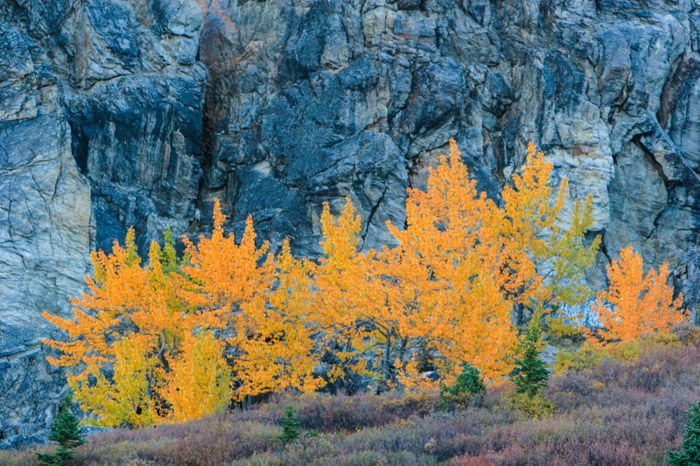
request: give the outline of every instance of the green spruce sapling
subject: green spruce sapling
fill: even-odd
[[[540,357],[540,325],[539,318],[535,315],[530,323],[525,337],[521,344],[520,357],[515,361],[516,368],[515,375],[513,379],[517,387],[516,392],[527,394],[528,397],[532,398],[538,395],[547,385],[550,375],[546,364]]]
[[[281,421],[283,432],[279,439],[285,444],[289,443],[299,438],[300,432],[300,422],[296,416],[295,409],[290,405],[285,406],[285,414]]]
[[[683,466],[700,465],[700,401],[687,412],[690,419],[690,424],[686,428],[683,442],[679,451],[667,451],[667,460],[671,466]]]
[[[471,404],[475,404],[481,401],[486,390],[483,380],[478,370],[469,364],[466,364],[454,384],[447,386],[441,386],[440,391],[440,399],[438,403],[438,408],[453,410],[458,406],[464,408]]]
[[[38,454],[38,461],[41,466],[58,466],[65,465],[74,458],[73,449],[84,443],[84,437],[77,418],[73,413],[74,407],[72,396],[69,392],[64,398],[60,406],[58,415],[54,420],[50,428],[51,432],[48,439],[58,444],[57,450],[51,454]]]
[[[546,364],[540,357],[540,346],[541,336],[540,317],[537,312],[532,318],[525,336],[520,345],[520,356],[515,362],[515,370],[513,380],[516,385],[516,392],[512,399],[514,407],[534,417],[540,417],[550,413],[554,410],[554,405],[541,395],[541,391],[546,388],[550,375]]]

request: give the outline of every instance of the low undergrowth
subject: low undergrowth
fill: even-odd
[[[438,410],[439,391],[403,393],[335,395],[280,396],[249,410],[230,413],[198,421],[136,430],[122,430],[92,436],[76,450],[76,465],[209,465],[213,464],[278,465],[324,464],[343,465],[461,464],[476,465],[577,464],[654,465],[663,463],[665,450],[679,446],[687,420],[686,410],[700,399],[700,339],[692,335],[681,339],[651,339],[632,350],[622,353],[596,353],[595,357],[567,362],[550,382],[543,395],[557,407],[554,413],[540,419],[532,419],[513,409],[508,401],[514,387],[507,384],[491,387],[478,405],[455,411]],[[280,421],[288,404],[293,405],[300,429],[299,439],[285,444],[280,441]],[[0,452],[0,464],[34,464],[36,451],[47,451],[50,447],[42,446],[16,451]]]

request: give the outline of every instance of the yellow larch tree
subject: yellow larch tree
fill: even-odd
[[[433,311],[438,305],[439,298],[446,288],[444,280],[436,280],[430,268],[424,266],[419,256],[401,247],[385,248],[381,252],[374,254],[376,276],[383,289],[385,327],[393,329],[384,346],[384,364],[391,368],[392,382],[398,382],[407,387],[431,384],[435,381],[420,376],[419,371],[424,364],[423,370],[430,366],[429,353],[433,350],[440,335],[436,330],[441,327],[440,314]]]
[[[149,313],[143,316],[144,322],[140,328],[149,329],[148,324],[156,331],[160,330],[159,338],[161,342],[158,353],[162,367],[161,376],[154,384],[154,392],[161,397],[161,415],[169,422],[184,422],[218,412],[227,406],[231,398],[231,371],[224,356],[222,343],[215,338],[214,331],[220,328],[220,323],[216,315],[212,315],[208,309],[198,309],[183,299],[183,289],[191,285],[191,279],[183,273],[176,255],[171,233],[167,229],[164,235],[165,241],[163,250],[153,241],[149,255],[149,270],[154,288],[164,293],[166,313]]]
[[[597,237],[587,246],[584,235],[592,223],[592,200],[575,203],[569,218],[563,218],[568,194],[567,181],[563,179],[556,192],[550,185],[553,166],[530,144],[524,168],[502,192],[504,206],[500,208],[482,193],[477,193],[475,181],[471,179],[453,139],[449,157],[443,157],[430,172],[426,192],[410,189],[406,207],[408,227],[402,231],[390,224],[389,229],[399,241],[399,247],[385,253],[386,262],[392,265],[385,274],[400,284],[392,296],[397,299],[390,307],[403,309],[405,327],[422,335],[444,358],[443,363],[451,364],[471,363],[491,379],[509,371],[509,352],[516,341],[517,330],[511,323],[512,314],[528,306],[533,311],[549,309],[552,314],[560,304],[581,304],[590,294],[582,282],[584,270],[592,264],[599,241]]]
[[[185,262],[178,261],[171,233],[166,231],[164,248],[152,242],[147,265],[142,266],[135,243],[133,229],[128,231],[125,247],[115,242],[111,255],[100,251],[93,254],[94,278],[86,277],[88,292],[73,300],[75,317],[71,320],[44,314],[52,323],[69,334],[69,341],[48,340],[47,344],[61,351],[60,358],[48,358],[53,364],[77,369],[68,379],[82,408],[96,416],[98,424],[110,426],[135,426],[184,421],[210,414],[225,407],[231,399],[294,388],[303,391],[315,390],[324,383],[312,374],[320,356],[311,337],[315,328],[308,318],[309,282],[307,262],[294,260],[286,241],[277,261],[267,253],[267,244],[257,248],[255,231],[249,218],[239,244],[233,235],[224,235],[223,224],[225,218],[217,201],[214,211],[214,229],[210,238],[202,236],[197,245],[186,240]],[[227,352],[234,357],[227,362]]]
[[[442,357],[442,371],[448,379],[458,364],[469,363],[478,368],[485,377],[493,379],[508,372],[511,367],[508,358],[517,343],[517,331],[510,321],[513,302],[535,286],[526,273],[533,269],[526,257],[519,257],[503,243],[501,233],[505,219],[502,212],[485,194],[477,192],[475,181],[470,179],[455,142],[451,140],[451,152],[448,158],[441,157],[439,165],[431,170],[426,191],[410,190],[406,208],[408,226],[402,231],[389,223],[389,228],[400,244],[398,258],[412,265],[396,275],[398,286],[404,290],[398,296],[401,302],[396,306],[406,308],[418,307],[406,324],[418,330]],[[520,288],[520,294],[508,292]]]
[[[177,333],[177,315],[181,303],[174,299],[175,294],[163,274],[158,259],[158,247],[152,246],[151,255],[155,262],[143,268],[135,246],[133,228],[127,234],[125,248],[115,242],[111,255],[100,251],[93,253],[94,278],[86,277],[88,291],[79,298],[72,298],[75,319],[64,319],[44,312],[44,317],[62,330],[68,332],[69,342],[50,340],[44,342],[62,352],[59,358],[48,358],[54,365],[77,368],[79,372],[67,378],[83,408],[97,416],[100,424],[111,426],[137,426],[155,423],[160,415],[157,401],[153,395],[153,382],[162,376],[162,365],[167,351],[172,350]]]
[[[568,179],[563,179],[555,191],[551,184],[552,164],[544,160],[544,155],[536,150],[534,144],[529,143],[526,161],[521,173],[513,176],[512,185],[506,185],[502,192],[506,220],[503,233],[510,248],[518,249],[520,255],[527,255],[537,270],[536,274],[542,278],[539,288],[527,296],[524,302],[533,312],[540,309],[550,314],[550,318],[559,319],[555,314],[560,305],[580,305],[593,294],[583,283],[584,273],[593,263],[600,241],[600,236],[586,244],[585,234],[592,225],[592,199],[590,195],[582,202],[574,202],[570,214],[564,215],[568,196]],[[518,321],[522,324],[523,316],[518,315]]]
[[[669,273],[667,264],[663,264],[658,270],[651,269],[645,276],[643,258],[630,247],[620,250],[620,257],[606,267],[609,283],[608,289],[599,292],[594,309],[598,314],[603,328],[600,332],[603,344],[636,340],[642,335],[661,330],[666,330],[685,319],[682,294],[673,299],[673,287],[667,284]],[[593,343],[598,342],[598,338],[591,336],[589,340]]]
[[[251,396],[293,388],[304,391],[315,390],[322,381],[312,376],[316,358],[312,350],[314,344],[310,337],[312,329],[306,316],[306,301],[309,295],[306,263],[292,258],[288,243],[284,245],[278,261],[269,252],[268,244],[256,245],[256,234],[250,216],[240,241],[236,242],[234,234],[224,235],[223,224],[226,219],[217,200],[214,206],[214,226],[210,239],[201,235],[196,245],[185,239],[189,263],[182,267],[190,286],[183,286],[183,299],[204,312],[211,320],[211,325],[220,329],[220,336],[226,341],[229,352],[233,353],[232,362],[234,377],[234,397],[238,400]]]
[[[199,347],[187,343],[193,338],[193,332],[204,332],[210,329],[212,320],[182,299],[179,287],[183,282],[173,258],[174,251],[171,238],[166,237],[165,255],[155,241],[151,245],[148,264],[143,266],[136,250],[134,231],[129,229],[124,247],[115,242],[111,255],[98,250],[93,254],[94,278],[86,277],[88,291],[79,298],[73,298],[75,319],[65,319],[45,313],[44,316],[60,329],[68,332],[69,342],[50,340],[46,344],[61,351],[59,359],[50,357],[49,361],[56,365],[75,368],[78,372],[67,377],[83,409],[96,416],[98,425],[132,427],[167,422],[175,418],[183,420],[179,411],[182,382],[168,373],[181,362],[198,357]],[[223,356],[219,355],[218,364],[223,362]],[[200,415],[198,412],[190,412],[190,416]]]
[[[361,221],[349,199],[345,199],[345,207],[337,218],[332,215],[328,204],[324,205],[321,217],[321,224],[324,237],[321,243],[325,256],[321,258],[314,272],[314,284],[317,290],[314,294],[313,309],[313,318],[320,326],[325,344],[336,349],[337,362],[329,375],[332,382],[350,372],[357,372],[379,379],[390,378],[390,370],[384,359],[379,368],[366,366],[366,353],[384,344],[393,337],[392,329],[387,326],[387,311],[383,288],[377,277],[377,270],[373,266],[372,254],[363,254],[358,250]]]
[[[274,264],[276,282],[273,289],[268,290],[268,301],[266,306],[249,308],[244,305],[241,313],[236,315],[235,324],[237,335],[231,341],[237,349],[238,355],[235,362],[236,375],[239,386],[235,395],[240,400],[249,395],[281,392],[291,388],[303,392],[312,392],[325,385],[325,381],[313,374],[322,354],[313,338],[318,328],[310,318],[309,306],[311,293],[310,263],[305,260],[297,260],[292,256],[289,241],[285,239]]]

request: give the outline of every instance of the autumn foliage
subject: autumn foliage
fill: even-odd
[[[275,255],[267,243],[259,243],[250,217],[240,238],[225,234],[220,204],[215,202],[212,233],[194,242],[184,237],[185,253],[178,259],[169,231],[162,248],[154,241],[146,262],[138,256],[131,229],[123,246],[115,242],[111,253],[93,253],[94,276],[87,278],[87,292],[75,299],[73,320],[45,314],[46,318],[69,335],[66,341],[53,340],[45,342],[61,353],[52,364],[73,368],[69,381],[81,405],[103,426],[137,426],[191,420],[223,409],[230,404],[285,391],[313,392],[329,384],[347,386],[360,375],[376,391],[434,383],[421,373],[436,369],[443,383],[453,381],[464,366],[473,366],[491,383],[512,371],[520,324],[534,312],[553,322],[561,305],[581,305],[591,294],[581,279],[592,262],[600,240],[586,241],[585,234],[592,224],[590,200],[568,204],[567,180],[552,188],[552,165],[530,144],[524,168],[502,192],[502,205],[478,191],[453,140],[450,154],[431,169],[426,190],[409,189],[406,205],[406,226],[387,225],[398,246],[363,252],[360,248],[361,221],[349,199],[336,217],[325,204],[321,217],[323,256],[316,261],[294,258],[287,240]],[[597,308],[611,338],[634,338],[640,326],[646,331],[666,325],[681,302],[668,300],[667,269],[642,277],[624,263],[611,268],[611,290],[600,298],[613,304],[615,315],[607,320],[602,304]],[[639,313],[657,316],[653,324]],[[630,282],[639,287],[636,294],[629,290]]]
[[[620,251],[620,257],[607,267],[609,288],[599,294],[594,309],[598,314],[603,328],[600,332],[603,344],[614,342],[627,342],[635,340],[641,336],[659,330],[667,330],[683,321],[685,317],[682,307],[682,293],[675,300],[673,288],[667,284],[669,274],[668,265],[664,264],[657,270],[652,269],[644,275],[643,258],[629,247]],[[594,336],[591,341],[598,342]]]
[[[111,255],[100,251],[93,254],[94,277],[87,277],[88,291],[79,298],[73,298],[75,320],[44,314],[54,325],[69,333],[69,342],[47,341],[49,345],[62,351],[59,359],[48,358],[55,365],[78,368],[68,379],[78,401],[99,419],[99,423],[110,426],[140,426],[172,420],[178,421],[198,412],[201,406],[225,406],[229,398],[228,387],[230,376],[220,345],[212,344],[212,330],[221,327],[217,317],[207,309],[198,309],[185,299],[188,295],[182,292],[183,284],[189,282],[178,269],[166,273],[164,266],[166,257],[156,243],[151,244],[148,265],[142,266],[134,241],[134,232],[130,229],[124,247],[115,242]],[[165,250],[173,245],[166,243]]]

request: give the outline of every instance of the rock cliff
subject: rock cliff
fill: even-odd
[[[170,225],[176,233],[193,234],[207,230],[212,198],[221,198],[235,232],[250,213],[264,237],[276,243],[288,235],[298,253],[317,255],[321,203],[337,205],[348,195],[363,212],[363,247],[391,242],[384,222],[403,223],[406,187],[423,185],[428,169],[451,137],[456,138],[481,189],[494,195],[522,161],[527,141],[535,141],[555,165],[556,178],[569,177],[574,197],[594,196],[596,234],[604,235],[598,264],[588,279],[594,287],[603,285],[604,266],[622,245],[633,244],[653,266],[669,261],[675,281],[693,309],[700,299],[698,252],[700,217],[700,0],[5,0],[0,3],[0,446],[28,439],[51,420],[61,388],[62,372],[46,365],[39,339],[53,332],[39,314],[44,310],[69,314],[68,297],[81,292],[90,249],[107,248],[133,224],[142,245]]]

